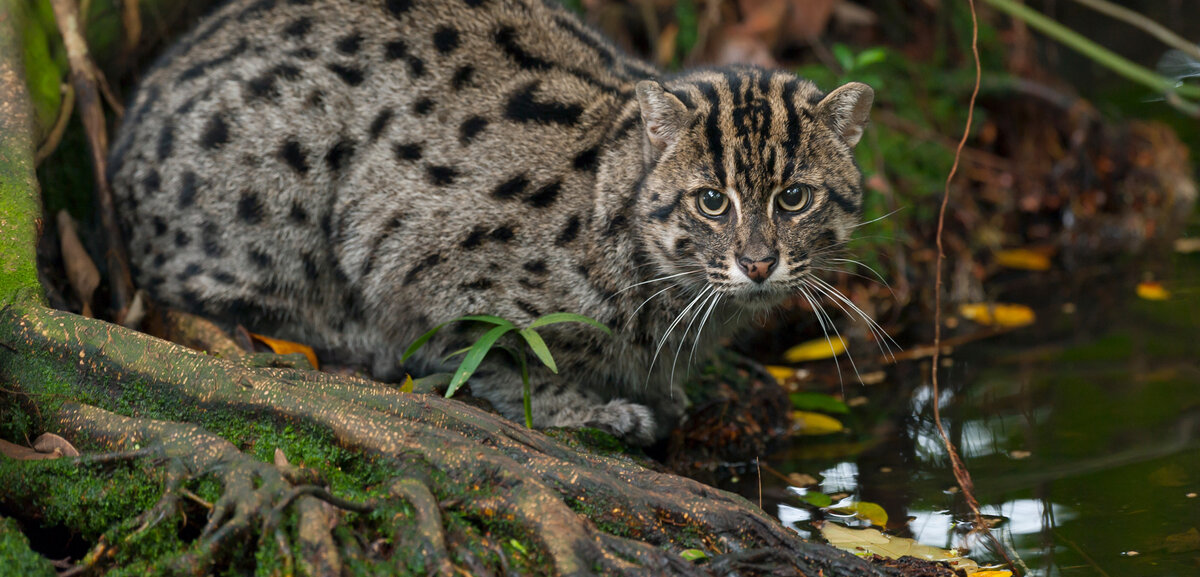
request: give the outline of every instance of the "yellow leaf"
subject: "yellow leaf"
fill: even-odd
[[[251,337],[261,342],[271,349],[275,354],[282,355],[297,353],[301,353],[305,355],[314,369],[319,368],[317,358],[313,349],[307,345],[279,339],[275,339],[261,335],[250,333]]]
[[[1145,300],[1158,301],[1166,300],[1170,298],[1170,292],[1165,289],[1160,282],[1142,282],[1137,285],[1136,290],[1137,296]]]
[[[846,506],[833,509],[834,512],[845,514],[852,514],[859,518],[870,522],[874,525],[885,527],[888,520],[888,514],[880,505],[870,502],[856,502]]]
[[[792,411],[793,422],[798,426],[795,430],[797,434],[804,435],[822,435],[836,433],[842,431],[844,427],[841,422],[830,416],[819,413],[804,411]]]
[[[1000,304],[972,303],[960,305],[959,312],[962,317],[983,325],[994,325],[1002,327],[1017,327],[1032,324],[1036,317],[1032,309],[1026,306],[1017,304]]]
[[[1012,577],[1012,571],[1006,570],[986,570],[968,574],[974,577]]]
[[[406,374],[405,380],[401,387],[401,392],[408,393],[412,393],[414,386],[414,382],[411,375]]]
[[[783,383],[794,378],[796,374],[796,370],[790,367],[773,365],[768,365],[764,368],[780,383]]]
[[[976,573],[979,568],[978,564],[970,559],[958,556],[955,551],[941,549],[919,543],[912,539],[888,536],[875,529],[865,529],[859,530],[851,529],[827,522],[820,529],[822,535],[831,545],[858,555],[877,554],[881,556],[895,559],[905,556],[910,556],[931,561],[945,561],[954,569],[961,569],[968,574]]]
[[[1049,257],[1045,254],[1027,249],[998,250],[994,254],[997,264],[1003,267],[1015,269],[1041,271],[1047,270],[1051,268],[1051,263]]]
[[[805,342],[789,348],[784,354],[785,360],[793,363],[831,358],[843,354],[846,350],[846,343],[839,337],[835,336],[828,339],[822,338]]]

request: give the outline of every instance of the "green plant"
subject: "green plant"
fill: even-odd
[[[558,373],[557,365],[543,338],[535,329],[549,325],[567,322],[578,322],[591,325],[611,336],[611,330],[603,324],[587,316],[571,313],[559,312],[541,316],[522,329],[508,320],[492,315],[470,315],[459,317],[438,325],[415,340],[403,353],[402,362],[409,358],[423,346],[445,326],[455,322],[476,322],[493,326],[479,337],[472,346],[451,353],[446,359],[465,353],[465,357],[451,377],[445,396],[450,397],[461,387],[479,366],[488,353],[495,347],[501,338],[510,333],[516,333],[540,361],[554,373]],[[528,364],[524,350],[519,346],[498,345],[500,349],[508,353],[520,367],[523,384],[523,400],[526,425],[532,429],[531,393]]]

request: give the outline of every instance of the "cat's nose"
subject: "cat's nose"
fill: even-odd
[[[757,283],[762,283],[770,276],[778,260],[775,255],[768,255],[763,258],[755,259],[744,256],[738,256],[737,261],[739,267],[746,276]]]

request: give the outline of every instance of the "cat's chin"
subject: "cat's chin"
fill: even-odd
[[[733,300],[738,305],[748,311],[758,311],[768,309],[776,306],[782,303],[787,297],[786,293],[779,291],[757,288],[739,291]]]

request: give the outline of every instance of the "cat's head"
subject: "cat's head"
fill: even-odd
[[[804,279],[847,240],[862,211],[862,175],[853,158],[853,148],[861,137],[873,99],[873,89],[861,83],[849,83],[825,95],[810,82],[787,72],[750,68],[699,71],[663,82],[643,81],[636,86],[645,134],[645,162],[651,167],[642,189],[642,234],[663,274],[681,274],[680,280],[694,287],[705,285],[753,309],[777,303],[803,286]]]

